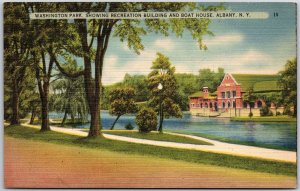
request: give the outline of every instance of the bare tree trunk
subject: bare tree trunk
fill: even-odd
[[[42,105],[42,122],[41,131],[49,131],[50,129],[49,123],[48,108],[48,92],[47,95],[43,95],[45,96],[41,99]]]
[[[93,114],[91,111],[91,121],[90,128],[89,132],[88,137],[95,137],[99,135],[100,135],[100,130],[99,132],[100,126],[100,116],[99,111],[95,110],[94,109]]]
[[[19,94],[17,88],[18,87],[14,87],[13,89],[12,104],[12,115],[10,121],[10,125],[15,125],[20,124],[19,115]],[[14,84],[16,85],[15,82]]]
[[[120,117],[122,115],[118,115],[113,124],[112,123],[112,128],[111,126],[110,130],[113,130],[116,123]]]
[[[67,112],[68,114],[67,109],[65,109],[65,111],[63,119],[61,123],[62,128],[63,127],[67,118]]]
[[[29,124],[33,124],[35,117],[36,113],[35,115],[35,110],[36,110],[34,106],[32,109],[31,116],[31,118]]]
[[[161,105],[160,108],[161,106],[160,119],[159,130],[158,128],[159,133],[162,133],[163,131],[163,127],[162,126],[164,118],[163,109]]]

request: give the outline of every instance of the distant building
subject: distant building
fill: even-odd
[[[279,76],[275,75],[266,75],[244,74],[225,74],[225,75],[221,83],[218,87],[216,92],[210,93],[207,87],[203,87],[203,90],[195,93],[189,96],[189,104],[191,113],[195,115],[208,116],[220,116],[224,117],[239,116],[248,116],[250,107],[253,108],[252,111],[255,117],[260,115],[259,109],[266,105],[265,101],[262,96],[260,97],[259,95],[267,94],[281,91],[277,84]],[[252,87],[253,89],[253,93],[259,96],[254,103],[255,104],[250,104],[243,100],[243,95]],[[271,102],[271,109],[274,108],[274,104]],[[282,108],[278,110],[282,112]]]

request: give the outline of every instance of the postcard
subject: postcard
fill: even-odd
[[[297,184],[297,5],[289,2],[282,3],[193,2],[4,2],[4,72],[4,183],[6,188],[296,188]]]

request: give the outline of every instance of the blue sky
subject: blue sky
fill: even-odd
[[[212,20],[209,28],[216,35],[212,37],[204,36],[204,42],[208,45],[208,50],[204,51],[199,49],[196,41],[192,39],[189,33],[184,33],[183,38],[177,38],[173,35],[166,37],[151,32],[142,38],[145,49],[139,56],[133,50],[129,50],[126,43],[122,43],[118,38],[111,38],[104,63],[104,68],[103,83],[106,85],[121,81],[126,73],[133,74],[148,74],[153,61],[156,56],[156,52],[160,52],[169,57],[172,63],[176,68],[176,73],[192,73],[197,74],[200,68],[209,68],[215,70],[219,67],[224,68],[226,73],[274,74],[283,69],[283,67],[287,60],[296,56],[296,5],[292,3],[224,3],[226,9],[232,11],[269,12],[269,19],[239,19]],[[277,18],[272,17],[274,12],[279,13]]]

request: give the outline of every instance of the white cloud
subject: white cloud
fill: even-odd
[[[223,35],[211,37],[208,39],[204,40],[204,42],[208,47],[211,46],[212,46],[229,45],[237,43],[242,42],[244,38],[241,34],[227,34]]]
[[[154,41],[153,45],[157,48],[161,48],[165,50],[173,50],[174,48],[175,42],[169,38],[161,38],[157,39],[156,41]]]
[[[254,49],[238,54],[230,54],[232,55],[225,54],[209,59],[197,62],[200,64],[197,64],[203,68],[207,68],[216,69],[219,67],[225,68],[225,72],[233,73],[237,73],[268,74],[272,74],[277,73],[280,68],[281,65],[276,62],[271,55],[268,54],[264,52],[258,51]]]
[[[119,59],[115,56],[111,56],[111,55],[106,58],[104,62],[103,79],[103,84],[106,85],[111,84],[122,81],[126,73],[131,74],[140,74],[147,75],[151,70],[150,68],[152,64],[152,62],[156,57],[156,51],[152,50],[147,50],[149,51],[142,51],[140,55],[136,56],[132,56],[132,58],[124,58],[124,59],[124,63],[119,64],[118,66],[117,62],[122,62],[123,60],[123,59],[117,60]]]
[[[251,49],[243,52],[232,52],[232,54],[222,54],[208,57],[204,56],[199,60],[193,61],[193,59],[189,57],[185,57],[185,59],[181,60],[170,60],[176,68],[176,73],[192,73],[197,74],[200,69],[205,68],[209,68],[216,71],[218,67],[224,68],[225,72],[232,73],[266,74],[275,74],[280,70],[282,66],[279,61],[275,60],[272,56],[262,51],[259,51],[255,49]],[[147,75],[151,70],[152,62],[156,57],[156,50],[152,50],[142,51],[139,56],[133,55],[135,56],[124,58],[126,57],[119,57],[115,55],[110,55],[105,58],[103,76],[103,84],[106,85],[111,84],[122,81],[126,73],[132,74],[138,74]]]

